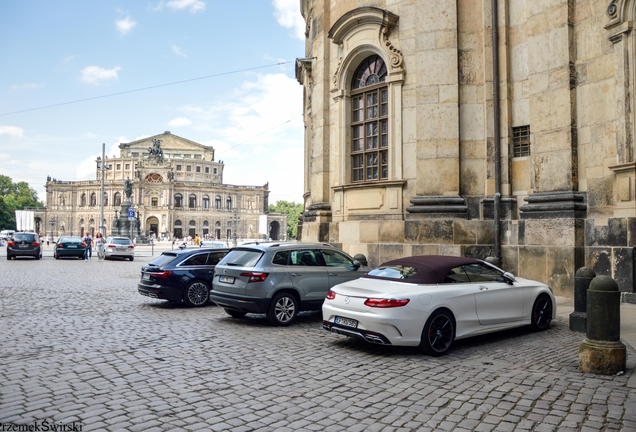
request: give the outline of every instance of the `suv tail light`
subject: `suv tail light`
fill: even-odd
[[[330,290],[326,296],[327,301],[328,300],[332,300],[335,299],[336,295],[336,293],[335,292]]]
[[[368,298],[364,303],[367,307],[385,308],[402,307],[409,303],[410,299],[388,299],[372,298]]]
[[[247,277],[249,278],[248,283],[257,282],[261,282],[265,281],[268,276],[268,273],[258,272],[247,272],[245,273],[241,273],[240,276],[243,277]]]

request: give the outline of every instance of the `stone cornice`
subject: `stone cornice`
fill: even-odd
[[[340,45],[348,33],[356,27],[366,24],[374,24],[383,27],[387,27],[390,29],[396,25],[398,20],[398,16],[389,11],[375,7],[368,6],[354,9],[346,13],[337,20],[330,29],[327,36],[336,44]]]

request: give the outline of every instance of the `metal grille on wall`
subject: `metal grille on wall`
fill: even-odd
[[[530,125],[525,126],[513,127],[513,157],[522,157],[530,155]]]

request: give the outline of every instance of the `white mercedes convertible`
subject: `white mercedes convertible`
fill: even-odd
[[[433,356],[439,356],[448,352],[454,340],[527,325],[538,332],[548,329],[552,320],[556,315],[556,304],[551,289],[543,283],[517,277],[481,260],[460,257],[442,256],[415,256],[388,261],[361,278],[334,286],[329,292],[323,305],[323,329],[377,344],[409,346],[419,346],[422,351]]]

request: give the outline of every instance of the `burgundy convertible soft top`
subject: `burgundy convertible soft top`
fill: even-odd
[[[424,256],[415,256],[400,258],[383,263],[380,267],[391,266],[407,266],[417,268],[417,273],[413,276],[407,279],[399,279],[368,275],[363,276],[367,278],[419,284],[434,284],[443,283],[446,275],[448,274],[449,270],[455,267],[468,264],[483,263],[483,261],[471,258],[451,256],[428,255]]]

